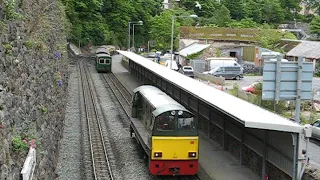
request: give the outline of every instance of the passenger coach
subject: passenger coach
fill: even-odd
[[[101,46],[96,50],[96,68],[98,72],[103,72],[107,73],[111,72],[112,62],[112,60],[109,52],[105,47]]]
[[[130,135],[134,133],[136,138],[143,148],[146,153],[149,157],[149,170],[152,175],[196,175],[198,170],[199,143],[197,122],[193,114],[184,107],[169,96],[154,86],[144,85],[135,89],[132,104]]]

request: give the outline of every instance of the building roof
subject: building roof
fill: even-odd
[[[186,56],[197,53],[205,49],[211,45],[209,44],[201,44],[195,43],[179,51],[179,54],[184,57],[188,57]]]
[[[187,92],[191,94],[195,97],[206,103],[210,106],[240,122],[247,128],[254,128],[271,130],[289,132],[294,132],[299,133],[303,131],[303,126],[290,121],[287,119],[248,102],[233,96],[220,90],[188,77],[182,74],[167,68],[151,61],[141,56],[131,52],[118,50],[118,52],[144,67],[178,87]]]
[[[288,52],[286,55],[287,56],[293,56],[295,57],[302,56],[305,58],[315,59],[319,59],[320,57],[320,50],[319,52],[320,46],[320,42],[316,41],[299,41],[302,42]]]

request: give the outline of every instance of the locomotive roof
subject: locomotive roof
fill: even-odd
[[[139,92],[140,92],[140,94],[144,96],[144,98],[148,100],[149,102],[156,110],[153,111],[153,114],[156,116],[164,112],[166,112],[172,110],[179,110],[186,111],[190,113],[192,113],[186,109],[186,108],[177,102],[165,93],[163,92],[159,89],[153,86],[147,85],[143,85],[133,90],[134,93]]]

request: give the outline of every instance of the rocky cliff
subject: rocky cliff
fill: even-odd
[[[66,24],[64,10],[62,5],[57,0],[44,0],[40,1],[34,0],[22,1],[24,0],[8,1],[0,1],[0,180],[12,179],[16,180],[20,178],[20,172],[30,147],[36,148],[37,156],[36,170],[34,176],[37,179],[53,179],[55,176],[55,168],[57,161],[58,146],[61,135],[63,124],[66,96],[68,72],[68,61],[66,49]]]

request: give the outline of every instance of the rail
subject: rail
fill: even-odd
[[[107,74],[103,74],[102,76],[105,80],[109,86],[111,90],[115,95],[115,96],[125,111],[128,116],[130,116],[130,107],[131,103],[130,103],[132,96],[131,94],[117,78],[113,73],[109,73]]]
[[[92,84],[90,80],[88,70],[81,60],[80,66],[81,82],[82,82],[83,94],[85,106],[85,112],[88,125],[89,137],[90,146],[92,162],[94,177],[96,180],[101,179],[108,179],[112,180],[114,179],[110,163],[106,149],[105,142],[103,135],[99,117],[98,117],[96,105],[93,95]]]

